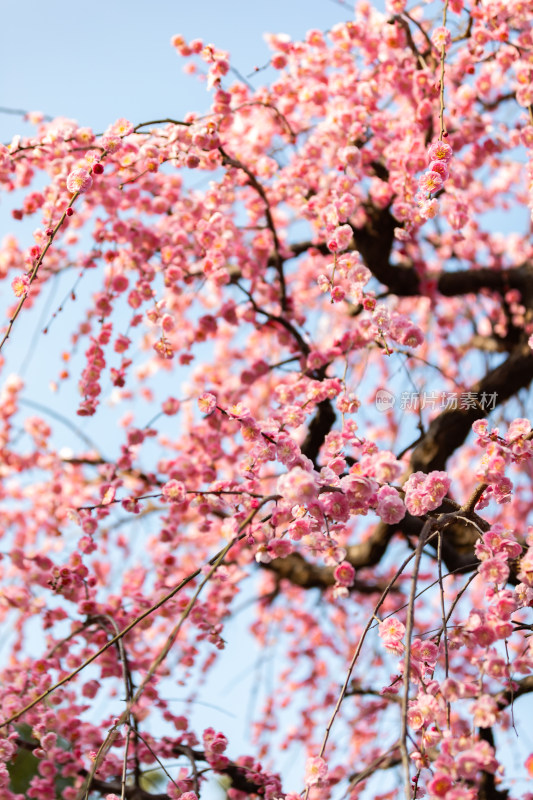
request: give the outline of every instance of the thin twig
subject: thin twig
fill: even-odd
[[[76,796],[75,800],[81,800],[91,784],[92,779],[111,747],[118,734],[118,730],[127,720],[131,710],[138,701],[169,652],[183,624],[187,619],[201,592],[221,564],[232,547],[246,535],[245,530],[263,506],[273,498],[269,495],[255,508],[248,514],[239,527],[236,536],[228,542],[211,562],[211,567],[192,596],[161,650],[150,666],[147,672],[132,698],[128,701],[125,709],[112,727],[93,760],[91,768],[83,786]]]
[[[403,562],[385,588],[380,597],[362,633],[349,665],[345,680],[342,687],[334,709],[327,725],[319,753],[319,757],[323,757],[332,727],[345,697],[354,667],[359,656],[364,642],[369,631],[373,625],[378,612],[386,598],[390,592],[394,584],[411,560],[416,557],[413,552]],[[309,792],[309,786],[307,786],[303,796],[304,800],[307,800]]]
[[[24,707],[7,718],[0,721],[0,728],[10,724],[44,700],[59,688],[67,683],[101,655],[133,629],[141,622],[166,603],[202,572],[202,566],[191,573],[158,601],[137,617],[91,656],[86,659],[81,665],[36,697]],[[227,545],[206,563],[212,564],[216,563],[222,554],[226,552]],[[241,541],[247,534],[240,534],[234,541]],[[272,499],[270,496],[265,498],[263,504]],[[258,513],[256,508],[253,513]]]
[[[441,607],[442,629],[444,633],[444,644],[445,666],[445,677],[447,678],[449,674],[449,661],[448,644],[447,625],[445,599],[444,590],[442,570],[442,532],[439,528],[438,533],[437,558],[438,572],[438,579],[439,583]],[[448,729],[450,729],[450,719],[451,707],[449,702],[447,702],[447,721]]]
[[[265,215],[268,227],[272,235],[275,255],[274,260],[280,283],[280,306],[285,313],[287,309],[287,302],[286,285],[283,267],[284,261],[281,255],[281,246],[275,225],[269,201],[264,188],[250,169],[238,159],[232,157],[220,146],[218,149],[222,157],[223,163],[238,169],[244,172],[248,178],[250,184],[260,196],[265,206]]]
[[[414,609],[418,578],[422,553],[435,520],[427,520],[420,534],[414,556],[414,561],[407,615],[407,621],[405,639],[404,674],[403,682],[402,715],[400,745],[404,775],[405,800],[410,800],[411,795],[409,758],[407,746],[410,673],[411,649],[411,642],[414,625]]]

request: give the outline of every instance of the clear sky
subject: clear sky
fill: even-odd
[[[231,53],[233,66],[245,75],[269,61],[269,51],[263,39],[263,32],[286,33],[298,39],[310,28],[327,29],[337,22],[352,18],[354,4],[337,0],[228,0],[94,0],[87,4],[59,0],[43,3],[38,0],[2,3],[2,31],[0,41],[0,106],[42,111],[52,116],[65,116],[98,130],[122,116],[136,123],[156,117],[182,115],[189,110],[205,110],[208,101],[205,88],[196,78],[183,74],[184,61],[169,44],[171,36],[180,32],[187,40],[199,38]],[[20,121],[0,113],[0,139],[4,141],[21,130]],[[251,80],[259,85],[272,77],[267,71]]]

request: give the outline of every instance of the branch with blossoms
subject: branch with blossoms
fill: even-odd
[[[10,634],[1,683],[0,785],[8,800],[19,800],[10,771],[26,738],[37,763],[25,790],[30,798],[105,796],[197,800],[210,773],[232,780],[229,799],[297,800],[304,781],[308,800],[375,793],[386,768],[394,781],[401,763],[408,800],[469,800],[510,796],[503,732],[510,718],[519,733],[525,715],[517,699],[530,693],[533,548],[530,481],[533,435],[525,398],[533,377],[533,265],[529,230],[507,209],[533,207],[531,22],[520,3],[475,5],[449,0],[438,7],[409,7],[405,0],[387,0],[386,15],[361,2],[352,19],[294,42],[283,34],[266,37],[273,52],[263,85],[255,90],[217,46],[177,36],[171,42],[181,56],[199,62],[211,97],[208,111],[138,123],[119,120],[101,134],[64,119],[35,118],[36,133],[0,147],[0,183],[17,201],[13,221],[41,218],[30,246],[9,235],[0,246],[0,278],[12,283],[19,305],[7,310],[2,354],[16,370],[18,331],[52,371],[58,343],[58,375],[50,377],[59,409],[26,404],[44,393],[40,370],[7,376],[0,390],[2,536],[0,618]],[[243,607],[269,678],[253,680],[257,697],[248,757],[211,720],[197,733],[194,704],[217,678],[218,653],[231,646]],[[75,291],[46,344],[26,334],[44,287],[63,280],[65,264],[78,272]],[[159,794],[142,780],[149,764],[169,783]],[[281,779],[275,771],[284,751],[296,768]],[[176,713],[172,689],[184,686],[184,714]],[[237,661],[253,648],[236,639]],[[78,378],[79,406],[67,407]],[[215,682],[215,690],[231,703],[230,692]]]

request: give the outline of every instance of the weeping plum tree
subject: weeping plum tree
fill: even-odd
[[[533,372],[533,254],[529,216],[533,201],[533,4],[528,0],[414,4],[390,0],[383,14],[361,0],[350,20],[296,42],[283,35],[268,36],[272,61],[248,80],[233,72],[228,55],[213,45],[175,35],[171,44],[207,82],[208,109],[176,119],[114,121],[103,134],[69,120],[30,115],[36,133],[0,147],[0,179],[15,220],[32,219],[35,232],[5,235],[0,252],[3,299],[1,439],[2,542],[0,609],[6,633],[1,665],[0,780],[2,799],[192,800],[216,792],[215,776],[231,798],[441,798],[448,800],[527,798],[533,760],[526,732],[532,669],[533,546],[532,435],[526,405]],[[231,654],[237,671],[254,651],[269,659],[270,680],[261,687],[245,749],[213,709],[211,725],[197,729],[193,702]],[[41,359],[40,370],[22,372],[25,346]],[[43,361],[55,395],[40,383]],[[286,774],[287,755],[302,769]],[[177,707],[176,688],[192,701]],[[245,604],[248,633],[239,624]],[[49,299],[59,285],[64,301]]]

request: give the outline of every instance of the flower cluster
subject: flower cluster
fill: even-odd
[[[379,623],[378,629],[379,635],[388,650],[393,653],[399,655],[404,651],[404,645],[402,641],[406,629],[404,624],[397,618],[393,616],[390,616]]]
[[[111,324],[104,324],[100,333],[97,338],[93,338],[90,346],[86,352],[87,360],[87,364],[81,376],[79,387],[80,392],[84,399],[80,405],[77,413],[81,416],[90,416],[95,413],[99,396],[101,392],[100,376],[102,371],[106,365],[104,354],[103,346],[109,343],[111,335]]]
[[[472,429],[477,436],[476,443],[483,447],[485,451],[476,473],[476,478],[488,485],[477,505],[478,509],[485,508],[490,499],[494,498],[498,503],[509,503],[513,487],[513,483],[506,474],[510,464],[529,460],[533,454],[533,442],[531,434],[531,423],[526,418],[519,418],[510,423],[506,436],[501,436],[498,427],[489,431],[487,419],[479,420],[473,424]]]
[[[30,286],[30,280],[28,275],[24,275],[20,276],[16,276],[13,280],[11,285],[14,293],[16,297],[20,298],[26,296],[29,290]]]
[[[447,473],[440,471],[433,471],[427,474],[420,472],[412,473],[404,485],[405,497],[405,505],[410,514],[415,516],[419,516],[436,509],[440,506],[450,486],[451,480]]]
[[[319,757],[308,758],[306,763],[305,776],[305,780],[306,786],[313,786],[321,782],[326,776],[328,772],[328,767],[323,758]]]
[[[437,212],[437,207],[435,198],[431,199],[431,195],[441,190],[445,182],[449,176],[449,166],[453,156],[453,152],[451,146],[443,141],[439,140],[429,146],[427,155],[428,167],[419,179],[418,186],[419,186],[418,201],[422,214],[427,218],[434,217]]]
[[[86,192],[91,188],[93,181],[90,172],[86,169],[82,168],[78,168],[69,173],[66,181],[66,185],[69,192],[73,194]]]

